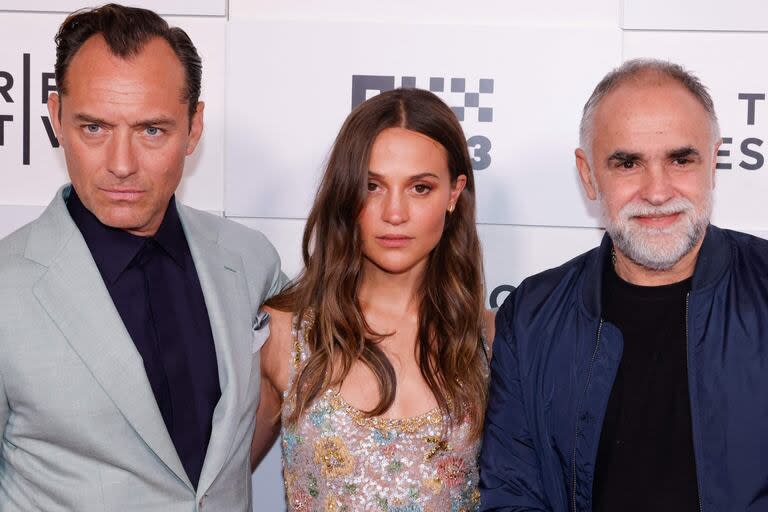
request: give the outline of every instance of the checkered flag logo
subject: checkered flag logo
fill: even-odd
[[[467,90],[467,82],[465,78],[454,77],[450,78],[440,77],[430,77],[428,90],[441,96],[445,99],[448,93],[452,93],[448,102],[459,121],[477,121],[483,123],[493,123],[493,107],[483,106],[482,97],[494,93],[494,79],[482,78],[478,81],[478,91]],[[380,75],[352,75],[352,105],[353,109],[368,98],[368,92],[373,91],[378,93],[394,89],[396,85],[396,77]],[[405,88],[415,88],[418,84],[415,76],[401,76],[399,86]],[[463,98],[463,102],[457,106],[453,104],[457,94]]]
[[[494,79],[484,78],[471,82],[477,84],[477,90],[468,90],[467,79],[459,77],[429,77],[428,90],[438,95],[452,110],[460,122],[468,122],[472,130],[481,130],[494,120],[493,109],[484,98],[494,93]],[[355,108],[369,98],[383,92],[395,89],[398,77],[390,75],[352,75],[352,95],[351,108]],[[467,142],[473,170],[478,171],[489,168],[492,161],[492,141],[486,134],[480,133],[467,134]],[[400,76],[399,87],[406,88],[417,88],[417,79],[413,76]],[[423,89],[423,79],[418,82]]]
[[[466,78],[450,78],[450,93],[463,93],[463,105],[457,106],[451,106],[451,108],[460,121],[464,121],[466,116],[471,115],[468,109],[476,109],[477,113],[477,121],[482,122],[493,122],[493,109],[490,107],[481,107],[480,97],[484,94],[492,94],[494,91],[494,80],[486,78],[479,80],[479,90],[476,92],[466,90]],[[429,83],[429,91],[436,93],[441,93],[445,92],[445,78],[439,77],[431,77]]]

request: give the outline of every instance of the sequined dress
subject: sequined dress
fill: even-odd
[[[282,439],[283,468],[288,508],[290,512],[345,512],[368,511],[391,512],[466,512],[479,510],[479,501],[477,460],[480,446],[479,441],[469,438],[470,425],[466,422],[458,423],[443,436],[444,417],[438,408],[417,417],[400,419],[366,418],[362,412],[349,404],[334,390],[328,390],[315,401],[295,425],[288,426],[286,420],[294,405],[284,400]],[[304,335],[308,320],[297,322],[294,318],[291,382],[308,355]]]

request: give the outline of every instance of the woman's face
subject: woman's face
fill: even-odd
[[[372,265],[388,273],[399,274],[411,271],[422,272],[432,249],[436,246],[442,234],[448,209],[454,206],[466,183],[466,175],[461,175],[452,184],[448,167],[446,150],[437,142],[422,134],[399,127],[385,129],[378,135],[373,144],[369,166],[367,199],[358,220],[362,239],[362,248],[365,266]]]

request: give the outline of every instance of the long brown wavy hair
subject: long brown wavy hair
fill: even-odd
[[[336,139],[304,230],[302,249],[305,269],[288,287],[266,304],[276,309],[293,312],[299,319],[311,315],[312,323],[306,334],[309,352],[306,363],[299,371],[289,394],[294,405],[287,422],[295,422],[324,391],[342,383],[356,360],[365,364],[375,375],[380,393],[379,403],[365,414],[376,417],[388,410],[395,398],[396,380],[393,365],[377,344],[388,335],[374,332],[366,321],[357,298],[362,276],[363,261],[358,220],[367,197],[368,170],[372,146],[379,133],[388,128],[401,127],[427,136],[445,147],[452,183],[461,175],[466,175],[466,184],[451,213],[447,213],[443,235],[430,255],[422,282],[415,356],[423,376],[441,409],[453,421],[464,417],[469,420],[475,437],[480,435],[487,394],[487,356],[482,340],[482,329],[484,290],[481,251],[476,229],[475,185],[465,137],[458,121],[448,106],[432,93],[416,89],[398,89],[377,95],[358,106],[346,119]]]

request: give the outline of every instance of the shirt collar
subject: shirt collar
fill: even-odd
[[[175,196],[171,197],[163,220],[154,238],[158,244],[173,260],[178,265],[183,269],[185,268],[186,257],[190,252],[175,202]]]
[[[71,217],[81,232],[99,270],[105,280],[113,284],[146,244],[148,238],[153,238],[162,249],[181,269],[185,268],[185,256],[189,250],[175,203],[175,197],[171,198],[163,220],[154,237],[143,237],[134,235],[124,230],[107,226],[101,223],[96,216],[85,207],[73,187],[66,204]]]

